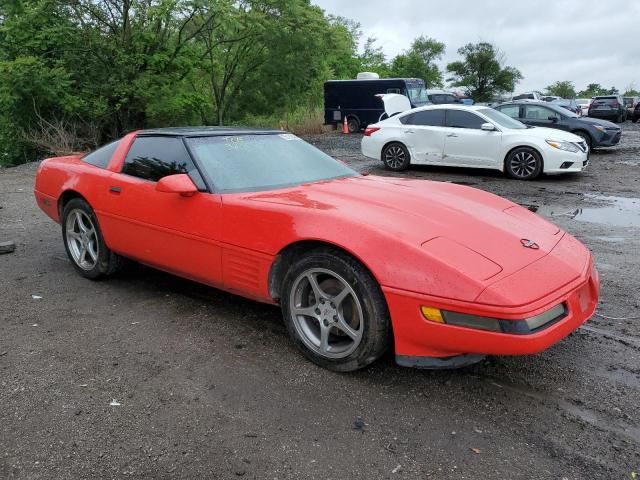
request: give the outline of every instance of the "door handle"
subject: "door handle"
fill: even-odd
[[[416,133],[412,130],[405,130],[404,133],[412,134]]]
[[[112,193],[118,194],[121,193],[121,187],[117,186],[110,186],[109,188],[109,192]]]
[[[446,136],[449,137],[458,137],[458,135],[454,133],[450,133]]]

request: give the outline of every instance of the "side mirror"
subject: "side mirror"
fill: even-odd
[[[495,131],[496,129],[496,128],[492,123],[486,122],[488,123],[483,123],[481,126],[481,130],[488,131]]]
[[[197,188],[191,179],[187,174],[175,174],[173,175],[165,176],[158,181],[156,185],[156,190],[160,192],[179,194],[188,198],[198,192]]]
[[[554,123],[558,121],[558,118],[555,116],[549,116],[548,119],[549,120]]]

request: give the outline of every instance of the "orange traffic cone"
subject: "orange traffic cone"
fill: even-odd
[[[349,128],[347,118],[345,115],[343,122],[342,133],[345,134],[349,134]]]

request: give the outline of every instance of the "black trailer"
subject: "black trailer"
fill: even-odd
[[[423,80],[414,78],[391,78],[387,79],[330,80],[324,83],[325,125],[331,125],[342,124],[346,116],[350,132],[356,132],[370,124],[378,121],[384,112],[383,104],[376,95],[392,93],[405,95],[409,98],[412,108],[422,106],[429,103],[424,82]]]

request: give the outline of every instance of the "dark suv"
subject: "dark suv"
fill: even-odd
[[[585,140],[589,148],[613,146],[620,142],[622,129],[617,125],[608,121],[594,118],[580,117],[576,114],[560,106],[546,102],[519,101],[501,104],[493,108],[527,125],[565,130],[581,137]]]
[[[631,120],[634,124],[635,123],[640,119],[640,102],[638,102],[635,107],[632,115]]]
[[[624,122],[627,118],[627,111],[624,104],[623,97],[620,95],[609,95],[605,96],[598,96],[594,97],[590,105],[588,115],[590,117],[606,119],[619,123]]]

